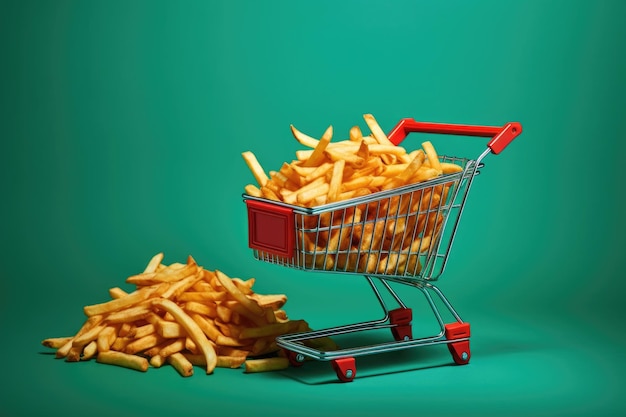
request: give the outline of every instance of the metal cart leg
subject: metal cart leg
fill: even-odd
[[[412,337],[412,330],[411,326],[412,318],[412,309],[407,307],[405,304],[385,279],[379,279],[385,288],[391,295],[399,306],[397,309],[389,310],[385,302],[370,276],[366,276],[367,279],[379,302],[385,313],[385,316],[382,320],[382,322],[389,322],[394,339],[398,341],[405,340],[410,340]]]
[[[331,364],[341,382],[351,382],[355,378],[356,374],[356,366],[354,357],[345,357],[347,358],[342,358],[331,361]]]
[[[406,284],[418,288],[424,295],[440,327],[440,333],[436,337],[445,339],[449,350],[455,363],[461,365],[469,363],[471,355],[469,343],[470,331],[470,324],[463,321],[448,299],[439,288],[432,284],[428,283],[408,283],[403,281],[402,284]],[[392,332],[396,340],[411,340],[411,309],[406,307],[399,297],[384,279],[381,279],[384,285],[402,307],[389,312],[390,324],[393,325]],[[439,308],[428,291],[434,292],[456,321],[451,323],[445,323]]]
[[[447,298],[436,286],[429,283],[398,281],[402,284],[416,288],[422,292],[435,317],[440,329],[439,333],[430,337],[412,338],[412,309],[408,307],[390,285],[388,279],[376,277],[399,307],[390,309],[379,288],[371,276],[365,276],[384,313],[384,317],[380,319],[334,327],[320,330],[281,335],[276,338],[277,344],[284,349],[291,366],[301,366],[307,357],[329,361],[339,380],[343,382],[350,382],[356,377],[356,357],[360,356],[435,344],[447,344],[455,364],[468,364],[470,357],[469,341],[470,325],[462,320]],[[313,339],[341,335],[355,332],[390,328],[394,341],[330,351],[323,351],[307,346],[304,342]],[[444,321],[442,308],[437,305],[442,304],[455,320],[449,323]],[[438,298],[441,303],[434,302]],[[431,292],[437,296],[431,296]]]
[[[448,348],[455,363],[461,365],[468,364],[471,356],[469,340],[470,334],[470,324],[462,321],[459,315],[439,288],[434,285],[428,283],[420,285],[423,291],[427,296],[429,303],[435,314],[444,334],[445,338],[448,342]],[[445,325],[437,308],[426,289],[432,290],[437,295],[455,319],[457,321]]]

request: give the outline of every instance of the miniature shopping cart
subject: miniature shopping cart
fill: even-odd
[[[460,167],[457,171],[423,182],[311,208],[307,208],[243,194],[248,213],[249,243],[255,257],[259,260],[300,270],[362,275],[370,285],[384,312],[381,319],[318,330],[282,335],[276,338],[277,345],[285,351],[292,366],[300,366],[307,359],[330,362],[340,381],[352,381],[356,374],[356,357],[422,346],[446,344],[456,365],[468,364],[470,357],[470,324],[464,322],[440,289],[434,284],[444,271],[467,198],[473,181],[483,166],[482,159],[490,153],[498,154],[523,131],[521,125],[515,122],[499,127],[417,122],[412,118],[401,119],[387,137],[397,146],[411,132],[484,137],[490,138],[486,150],[476,159],[470,159],[439,155],[440,163],[455,164]],[[435,317],[440,331],[432,336],[414,338],[412,332],[413,313],[390,283],[399,283],[422,292]],[[389,340],[359,346],[325,350],[307,342],[323,338],[378,329],[390,329]],[[390,309],[385,298],[394,300],[398,307]],[[335,242],[351,242],[343,246]],[[444,321],[444,317],[451,317],[450,322]]]

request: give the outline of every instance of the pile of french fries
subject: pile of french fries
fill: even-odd
[[[430,180],[443,175],[461,172],[462,166],[448,162],[442,162],[430,140],[422,143],[422,148],[409,152],[401,146],[393,145],[372,114],[365,114],[364,119],[371,132],[365,136],[357,125],[350,129],[349,139],[332,142],[332,126],[328,127],[319,140],[301,132],[292,125],[291,130],[295,139],[306,148],[296,151],[296,159],[284,163],[279,170],[266,172],[253,152],[247,151],[241,154],[257,183],[244,186],[247,195],[309,208],[347,200]],[[398,195],[336,211],[330,210],[301,219],[307,232],[299,229],[299,241],[304,242],[305,266],[322,269],[397,275],[406,273],[416,275],[421,269],[419,256],[427,251],[441,229],[443,215],[438,208],[447,200],[451,182],[416,191],[407,195]]]
[[[193,376],[194,365],[202,367],[211,375],[216,367],[239,368],[243,365],[247,373],[284,369],[289,361],[275,343],[276,335],[311,330],[305,320],[289,320],[283,307],[288,298],[283,294],[262,295],[253,291],[254,277],[247,280],[230,277],[218,270],[211,271],[199,266],[191,256],[183,263],[162,264],[163,252],[152,257],[142,273],[128,277],[126,283],[136,286],[132,293],[115,286],[109,290],[110,300],[102,303],[85,306],[83,311],[88,318],[74,336],[48,338],[41,341],[44,346],[56,349],[55,357],[71,362],[85,361],[94,358],[99,362],[125,367],[145,372],[151,367],[157,368],[169,363],[182,376]],[[330,350],[338,348],[328,337],[310,341],[312,347]]]

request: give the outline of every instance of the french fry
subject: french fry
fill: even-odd
[[[340,190],[342,193],[356,190],[364,188],[369,186],[373,178],[370,176],[359,176],[347,180],[342,183]]]
[[[385,153],[379,154],[381,159],[384,164],[389,165],[395,164],[399,162],[404,162],[403,158],[399,159],[397,155],[393,154]]]
[[[137,290],[125,296],[102,303],[86,306],[84,308],[85,314],[89,317],[113,312],[124,308],[148,299],[151,293],[155,289],[148,287]]]
[[[351,141],[361,141],[363,136],[361,130],[358,126],[354,126],[350,129],[349,133],[349,137]]]
[[[440,162],[441,169],[444,174],[451,174],[463,171],[463,168],[459,165],[453,163],[447,162]]]
[[[99,333],[97,340],[96,338],[97,350],[100,352],[104,352],[109,350],[112,344],[117,337],[116,333],[120,326],[118,325],[109,325]]]
[[[180,352],[176,352],[167,357],[167,362],[171,364],[178,372],[182,377],[188,377],[193,375],[193,366],[191,362],[182,354]]]
[[[83,324],[79,330],[74,337],[67,341],[64,345],[57,349],[55,356],[57,358],[63,358],[67,356],[72,348],[74,339],[80,337],[85,333],[92,329],[93,327],[98,325],[102,321],[104,317],[101,315],[95,315],[88,318]]]
[[[334,162],[343,161],[353,167],[360,168],[364,166],[367,161],[362,157],[357,154],[341,149],[336,149],[332,148],[327,150],[325,154],[326,154],[329,159]]]
[[[133,336],[131,334],[133,330],[133,325],[134,324],[126,322],[128,323],[122,323],[122,324],[118,332],[118,336],[121,337],[129,337]]]
[[[149,360],[150,365],[153,367],[158,368],[160,367],[166,362],[166,358],[163,357],[158,354],[154,354],[156,355],[151,356]]]
[[[112,324],[117,323],[133,322],[144,318],[151,314],[152,311],[149,305],[144,303],[140,303],[142,304],[136,306],[117,311],[108,315],[107,318],[107,322]]]
[[[138,339],[135,339],[131,342],[126,345],[123,352],[130,354],[135,354],[146,350],[153,347],[159,343],[163,342],[163,337],[155,333],[153,333]]]
[[[225,336],[213,322],[213,321],[205,318],[200,315],[196,314],[191,315],[192,320],[196,323],[203,333],[212,341],[218,345],[225,346],[241,346],[244,344],[230,337]]]
[[[188,336],[185,340],[185,350],[194,354],[202,355],[194,341],[190,338]],[[204,362],[206,363],[206,359]]]
[[[253,294],[253,292],[252,288],[255,282],[255,278],[251,278],[245,281],[239,278],[231,278],[231,280],[239,289],[243,294],[248,295]]]
[[[278,195],[271,187],[267,186],[263,186],[262,188],[261,186],[261,193],[264,198],[272,200],[280,201],[280,197]]]
[[[260,316],[264,314],[264,310],[253,300],[250,299],[238,289],[236,285],[230,280],[230,278],[220,271],[216,269],[215,273],[219,281],[226,290],[230,293],[232,297],[236,300],[244,307],[252,313]]]
[[[413,158],[406,168],[397,176],[403,183],[407,183],[416,173],[422,165],[425,158],[425,154],[420,150]]]
[[[249,151],[241,153],[244,160],[253,174],[253,175],[260,186],[264,186],[268,182],[269,178],[253,153]]]
[[[289,362],[287,358],[281,357],[275,357],[273,358],[253,359],[249,359],[244,362],[245,370],[246,373],[253,373],[273,371],[285,369],[289,366]]]
[[[177,322],[173,321],[162,320],[158,320],[155,326],[156,333],[160,335],[164,338],[178,338],[186,336],[186,332],[182,325]]]
[[[148,286],[158,284],[158,281],[155,280],[155,276],[157,275],[157,272],[150,272],[146,273],[142,273],[128,277],[126,280],[126,283],[136,285],[137,287]],[[118,297],[112,297],[115,298],[120,298]]]
[[[324,183],[318,185],[314,187],[309,188],[303,191],[298,192],[296,196],[296,201],[300,204],[305,205],[312,201],[318,199],[316,198],[322,197],[327,195],[330,189],[329,183],[324,182]]]
[[[332,170],[335,164],[329,162],[325,162],[314,169],[309,173],[304,176],[303,181],[307,183],[312,181],[318,178],[323,177]]]
[[[381,156],[381,157],[386,155],[390,157],[400,157],[406,155],[406,151],[405,148],[391,144],[386,144],[378,143],[376,144],[372,144],[368,146],[369,151],[370,155]],[[392,162],[396,163],[404,163],[404,160],[399,161],[393,158],[388,160],[388,164]]]
[[[49,338],[45,339],[42,341],[42,345],[49,348],[58,349],[73,339],[73,337],[52,337],[54,338]]]
[[[303,145],[311,148],[315,148],[318,144],[319,140],[313,138],[301,132],[292,125],[290,125],[290,128],[295,139]]]
[[[164,348],[170,344],[172,340],[170,339],[163,339],[163,341],[156,345],[142,352],[141,356],[150,357],[159,356],[159,352]],[[164,359],[166,358],[161,358]]]
[[[116,337],[114,341],[110,344],[110,348],[107,350],[110,350],[120,352],[124,352],[125,349],[127,345],[135,340],[134,338],[130,337]]]
[[[148,371],[149,363],[146,358],[137,355],[133,355],[121,352],[113,351],[109,351],[105,352],[99,352],[97,356],[97,362],[124,367],[144,372]]]
[[[153,305],[159,307],[173,315],[181,325],[187,332],[189,336],[195,343],[205,357],[207,362],[206,373],[211,374],[215,368],[216,362],[216,354],[215,350],[205,337],[199,326],[176,304],[170,300],[164,299],[158,299],[153,301]]]
[[[222,335],[236,339],[240,335],[241,330],[240,326],[235,324],[231,322],[224,322],[218,319],[214,321],[215,326],[218,328]]]
[[[309,183],[303,186],[296,192],[291,192],[291,191],[283,193],[283,198],[285,202],[292,203],[297,203],[301,194],[312,195],[313,197],[319,194],[315,191],[312,191],[324,186],[328,187],[328,183],[324,180],[326,179],[320,177]],[[306,199],[302,198],[303,202]],[[328,191],[328,188],[325,189]]]
[[[222,346],[218,346],[218,356],[241,357],[247,357],[250,353],[252,349],[252,345],[246,345],[248,346],[236,347]]]
[[[286,295],[282,294],[266,294],[268,295],[258,294],[255,293],[248,296],[257,302],[260,307],[270,307],[275,312],[284,306],[287,301]]]
[[[389,140],[372,114],[366,114],[363,116],[366,123],[372,132],[372,134],[379,144],[384,145],[389,145],[393,146],[393,143]]]
[[[84,346],[80,345],[82,346],[72,346],[69,351],[66,357],[66,361],[69,362],[76,362],[80,361],[82,351],[83,351]]]
[[[326,149],[332,138],[333,132],[332,126],[329,126],[320,139],[309,158],[306,159],[303,164],[304,167],[310,167],[319,165],[325,159],[324,153]]]
[[[189,288],[191,288],[196,282],[200,281],[203,277],[202,271],[196,271],[195,273],[179,280],[168,287],[167,290],[162,293],[160,297],[168,299],[173,297],[177,297]]]
[[[267,324],[265,315],[259,315],[252,312],[237,301],[224,301],[223,303],[229,307],[234,313],[244,317],[250,322],[256,325],[262,325]],[[264,308],[259,305],[260,309]]]
[[[440,171],[434,168],[430,168],[422,166],[421,168],[417,170],[415,174],[412,178],[411,180],[415,182],[422,182],[430,180],[436,178],[440,173]]]
[[[442,168],[437,154],[434,147],[430,141],[427,141],[421,144],[427,156],[430,167],[439,173],[442,173]]]
[[[245,190],[246,194],[257,197],[262,197],[263,194],[261,190],[256,186],[252,184],[249,184],[245,186]]]
[[[240,367],[245,362],[247,351],[244,355],[234,356],[230,356],[218,355],[217,359],[217,363],[216,367],[224,368],[228,368],[235,369]],[[187,353],[183,353],[189,362],[196,366],[206,366],[205,360],[202,355]]]
[[[217,318],[222,321],[220,322],[227,323],[231,321],[232,314],[232,310],[231,310],[227,307],[225,305],[219,304],[216,308]]]
[[[99,334],[105,327],[105,323],[100,323],[79,336],[74,338],[72,342],[72,347],[84,347],[88,343],[97,338]]]
[[[185,349],[186,345],[186,336],[181,338],[175,339],[171,342],[165,346],[160,349],[158,355],[162,357],[166,358],[175,353],[180,352]]]
[[[302,164],[303,163],[291,164],[291,169],[300,177],[299,181],[300,185],[304,185],[307,183],[306,178],[311,175],[315,173],[315,171],[319,169],[319,167],[311,166],[307,167]],[[309,150],[303,152],[304,159],[308,159],[313,155],[313,150]],[[320,165],[327,165],[324,163]]]
[[[221,301],[225,300],[228,293],[224,292],[220,292],[213,290],[211,291],[189,291],[182,294],[177,297],[178,301],[185,302],[196,302],[203,303]]]
[[[109,289],[109,294],[111,298],[120,298],[127,295],[128,293],[120,288],[118,287],[114,287]]]
[[[138,338],[140,338],[156,332],[156,328],[154,324],[150,323],[134,328],[133,337]]]
[[[95,340],[93,340],[87,344],[83,349],[81,360],[89,360],[96,355],[98,351],[97,348],[97,344]]]
[[[199,267],[194,263],[190,264],[172,264],[157,272],[154,278],[156,282],[169,283],[175,282],[187,277],[196,273]],[[158,289],[166,289],[170,287],[164,285]],[[155,291],[159,291],[156,288]]]
[[[150,260],[143,271],[145,275],[146,274],[152,273],[157,271],[158,266],[160,265],[164,257],[164,254],[165,253],[162,252],[155,254]]]
[[[217,304],[215,303],[188,301],[183,304],[184,310],[189,313],[198,313],[208,317],[214,318],[217,317]]]

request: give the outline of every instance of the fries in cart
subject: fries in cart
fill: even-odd
[[[306,358],[330,362],[340,381],[352,381],[356,375],[355,357],[428,345],[446,344],[456,364],[468,364],[470,359],[470,324],[464,322],[440,289],[434,284],[444,271],[465,203],[473,181],[482,166],[482,159],[490,153],[499,154],[523,129],[516,121],[499,127],[417,122],[410,118],[403,119],[386,135],[373,116],[367,113],[364,118],[371,133],[365,136],[357,126],[351,128],[349,139],[332,142],[332,126],[318,140],[290,126],[295,139],[308,149],[297,151],[295,161],[283,164],[278,171],[265,172],[253,152],[248,151],[241,154],[258,184],[247,184],[243,198],[247,207],[249,245],[258,260],[300,270],[363,275],[383,308],[384,316],[380,319],[319,330],[277,336],[276,343],[284,350],[291,365],[300,366]],[[430,141],[423,142],[421,148],[410,152],[399,144],[412,132],[481,137],[490,138],[486,150],[475,159],[439,155]],[[414,339],[412,332],[412,311],[391,286],[393,281],[422,291],[439,325],[439,334]],[[317,338],[384,328],[390,329],[392,340],[376,344],[325,351],[309,347],[303,342]],[[381,288],[389,294],[398,305],[391,309],[381,293]],[[452,322],[445,322],[439,303],[443,305],[452,318]]]

